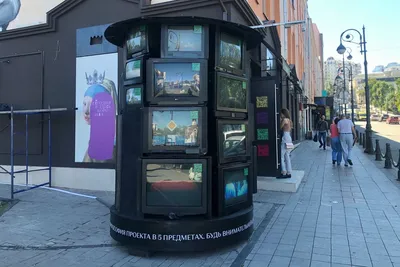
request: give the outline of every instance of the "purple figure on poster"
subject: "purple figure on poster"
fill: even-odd
[[[91,120],[90,136],[88,152],[89,157],[95,160],[101,161],[113,159],[114,141],[116,132],[115,125],[116,121],[115,112],[115,106],[114,101],[110,93],[108,93],[105,89],[104,92],[100,92],[94,95],[90,108],[90,122]],[[96,86],[102,87],[100,84]]]

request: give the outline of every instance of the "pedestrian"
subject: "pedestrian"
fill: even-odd
[[[322,146],[325,151],[326,149],[326,141],[327,133],[329,129],[328,123],[329,122],[325,121],[325,117],[326,116],[322,115],[317,125],[318,137],[319,142],[320,144],[319,148],[322,148]]]
[[[280,128],[282,133],[281,144],[281,172],[280,176],[276,177],[279,179],[291,178],[292,167],[291,165],[290,152],[293,147],[292,139],[290,134],[291,132],[292,126],[292,122],[290,118],[290,114],[288,110],[286,109],[282,109],[280,113],[280,117],[281,119],[280,124]]]
[[[337,126],[339,133],[340,137],[340,141],[342,148],[343,152],[343,156],[346,168],[348,164],[353,165],[353,163],[351,159],[351,155],[352,149],[356,135],[355,128],[353,123],[349,118],[349,116],[344,117],[343,115],[344,118],[338,122]]]
[[[340,119],[336,117],[334,121],[335,122],[331,124],[330,129],[331,137],[332,145],[331,143],[332,151],[332,164],[334,165],[337,163],[338,166],[340,166],[342,158],[342,149],[338,130],[337,125],[340,120]]]

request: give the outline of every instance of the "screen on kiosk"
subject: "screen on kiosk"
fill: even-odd
[[[222,76],[218,76],[218,88],[217,92],[218,96],[218,103],[219,107],[240,110],[247,110],[247,86],[246,82],[242,81],[243,80]]]
[[[141,30],[138,26],[138,28],[131,32],[128,36],[126,43],[127,51],[128,55],[131,55],[135,53],[139,52],[145,48],[146,42],[146,35],[144,30],[143,29]]]
[[[235,37],[225,33],[221,33],[220,48],[220,56],[219,60],[221,65],[228,66],[231,68],[236,69],[242,69],[242,43],[241,39]]]
[[[126,63],[126,69],[125,67],[126,75],[125,73],[126,79],[140,78],[141,76],[141,60],[134,60]]]
[[[240,203],[246,201],[247,197],[248,189],[248,175],[246,172],[249,168],[242,168],[244,169],[228,170],[224,171],[225,191],[225,205],[228,206]]]
[[[161,162],[159,164],[155,163],[147,164],[146,169],[146,201],[148,206],[166,206],[177,207],[181,206],[190,207],[200,207],[202,204],[202,177],[203,163],[189,163],[165,164]]]
[[[168,26],[168,52],[198,52],[202,51],[202,26]]]
[[[222,145],[223,151],[223,156],[226,158],[243,155],[246,155],[246,138],[247,126],[244,124],[223,124],[222,129],[222,133],[223,141]]]
[[[154,97],[173,96],[189,96],[198,97],[200,94],[200,84],[201,80],[200,73],[200,63],[171,63],[154,63],[154,73],[155,77],[154,82],[155,82],[154,87],[155,88],[154,93]]]
[[[167,110],[163,111],[152,111],[152,146],[185,146],[192,147],[199,146],[199,140],[198,136],[199,126],[198,128],[199,120],[199,111],[187,110],[170,111]]]

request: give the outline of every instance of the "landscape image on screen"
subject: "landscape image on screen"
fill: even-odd
[[[203,165],[202,163],[196,164],[190,163],[168,164],[161,164],[147,164],[146,171],[146,201],[148,206],[173,206],[171,207],[187,206],[198,207],[202,205],[202,173]]]
[[[129,105],[135,104],[139,104],[142,102],[141,89],[142,88],[131,88],[127,90],[126,97],[126,103]]]
[[[128,79],[139,78],[141,75],[141,60],[133,60],[135,61],[131,61],[126,64],[126,70],[125,68],[126,74],[126,79]]]
[[[145,31],[141,31],[139,27],[138,26],[137,30],[128,35],[128,39],[126,42],[126,44],[128,56],[141,51],[142,50],[143,50],[146,44],[146,36]]]
[[[242,69],[242,42],[240,39],[225,33],[221,33],[220,50],[220,64],[223,65],[228,66],[234,69]]]
[[[226,124],[222,126],[222,130],[223,140],[223,154],[224,158],[238,156],[246,154],[246,134],[247,128],[245,124]]]
[[[199,146],[198,131],[198,111],[185,110],[179,111],[152,111],[152,145],[155,146]]]
[[[237,170],[229,171],[225,171],[224,173],[225,187],[225,203],[226,205],[230,205],[242,202],[246,200],[247,199],[248,187],[247,175],[244,174],[244,169],[239,169]]]
[[[198,64],[200,63],[154,63],[155,86],[154,95],[155,97],[170,96],[191,96],[198,97],[200,93],[200,70],[198,65],[194,65],[196,68],[193,69],[193,64]]]
[[[197,52],[202,50],[202,41],[201,26],[168,26],[168,52]]]
[[[217,89],[218,99],[217,99],[219,107],[222,108],[246,111],[247,109],[247,86],[243,86],[243,81],[238,79],[230,78],[222,76],[218,76],[218,85]]]

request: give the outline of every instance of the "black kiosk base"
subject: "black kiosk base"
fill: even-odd
[[[145,17],[119,22],[109,26],[105,33],[107,40],[124,49],[124,82],[119,89],[119,99],[117,123],[116,205],[111,207],[110,232],[113,239],[128,247],[130,253],[139,256],[149,256],[155,252],[190,252],[221,249],[248,240],[253,231],[253,198],[254,164],[255,160],[251,145],[254,140],[254,125],[250,100],[250,69],[249,50],[259,48],[262,38],[259,32],[243,25],[208,18],[188,17]]]
[[[138,218],[138,219],[126,217],[119,215],[114,206],[111,209],[111,222],[110,233],[113,239],[131,248],[134,254],[145,255],[160,251],[175,252],[188,252],[212,250],[236,244],[248,240],[253,231],[253,207],[241,211],[232,215],[208,220],[172,220],[170,221]]]

